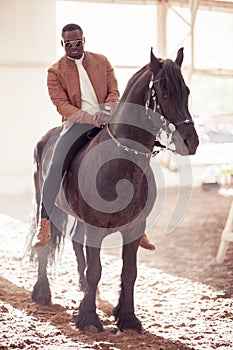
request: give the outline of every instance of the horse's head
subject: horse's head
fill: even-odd
[[[195,154],[197,148],[199,143],[198,137],[194,125],[193,121],[188,108],[188,98],[190,92],[184,81],[181,71],[181,67],[183,60],[183,48],[178,50],[176,59],[173,61],[169,59],[164,60],[156,58],[151,49],[151,54],[150,71],[152,72],[150,86],[150,96],[146,103],[156,112],[165,117],[167,121],[171,123],[170,128],[173,133],[173,139],[175,143],[177,152],[183,155],[191,154]]]
[[[176,151],[182,155],[195,154],[199,142],[192,118],[189,111],[188,106],[189,89],[185,83],[181,71],[181,66],[183,59],[183,47],[178,52],[175,62],[169,59],[164,60],[156,58],[151,49],[151,59],[150,63],[137,72],[129,81],[125,91],[120,102],[127,102],[145,107],[146,113],[154,124],[158,126],[158,122],[164,125],[166,132],[169,131],[170,135],[168,139],[175,144]]]

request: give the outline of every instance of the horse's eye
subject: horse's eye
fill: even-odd
[[[163,98],[167,99],[165,98],[167,98],[167,94],[165,93],[163,93]]]

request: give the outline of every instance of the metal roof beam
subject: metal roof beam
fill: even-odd
[[[209,10],[214,10],[226,12],[233,12],[233,1],[223,0],[199,0],[199,8]],[[164,0],[61,0],[64,1],[88,2],[103,3],[122,4],[141,5],[139,4],[152,5],[156,4],[159,2]],[[173,5],[189,7],[190,5],[190,0],[169,0],[169,2]]]

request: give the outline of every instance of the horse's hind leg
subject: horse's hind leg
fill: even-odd
[[[48,257],[50,248],[48,244],[47,246],[39,248],[32,248],[32,255],[36,254],[38,259],[38,279],[35,285],[34,285],[31,297],[33,302],[44,305],[49,305],[51,302],[51,293],[47,276],[47,271]],[[33,235],[35,235],[39,219],[40,201],[41,192],[40,189],[40,174],[41,156],[44,145],[42,142],[39,142],[36,147],[34,153],[34,161],[35,165],[34,174],[34,183],[35,189],[36,209],[35,218],[36,226],[35,224]]]
[[[76,327],[82,330],[91,330],[93,328],[98,331],[103,331],[103,328],[98,317],[96,313],[96,298],[97,288],[101,275],[102,267],[101,269],[100,254],[100,248],[93,247],[86,245],[87,268],[86,275],[87,284],[87,288],[83,299],[79,307],[77,316],[75,317],[76,323]]]
[[[47,266],[48,262],[49,246],[44,246],[46,247],[37,248],[33,248],[37,250],[38,264],[38,279],[35,285],[34,286],[32,293],[32,301],[42,305],[50,305],[51,301],[51,293],[47,276]]]
[[[51,305],[51,293],[48,280],[47,273],[47,268],[49,256],[53,261],[55,258],[55,254],[56,250],[60,244],[61,239],[63,234],[55,225],[52,221],[51,223],[51,238],[47,245],[43,247],[38,248],[34,248],[38,258],[38,279],[33,289],[32,296],[32,300],[38,304],[47,305]]]
[[[140,241],[140,238],[136,240],[123,246],[123,252],[122,256],[123,260],[123,264],[121,278],[121,290],[118,304],[116,308],[114,309],[113,314],[117,323],[118,328],[122,331],[125,329],[134,329],[141,333],[142,326],[140,320],[135,316],[134,311],[134,286],[137,274],[137,252]]]
[[[74,236],[73,234],[72,241],[73,249],[75,253],[77,262],[77,266],[79,277],[79,284],[81,291],[85,291],[87,286],[87,283],[85,275],[86,265],[86,258],[84,252],[84,226],[82,222],[77,222],[76,224],[75,231]]]

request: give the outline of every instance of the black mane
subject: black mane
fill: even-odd
[[[174,98],[182,101],[186,93],[187,96],[187,88],[183,78],[181,72],[180,68],[176,63],[169,59],[165,59],[167,60],[160,60],[162,67],[156,75],[156,83],[158,90],[162,91],[163,94]]]
[[[164,60],[160,59],[159,60],[161,64],[161,68],[156,74],[155,78],[157,89],[161,91],[165,95],[169,97],[175,99],[179,101],[183,101],[183,99],[187,94],[187,87],[182,76],[180,68],[176,63],[169,59]],[[148,64],[147,64],[134,74],[129,81],[121,98],[119,102],[124,102],[126,101],[130,91],[131,91],[133,86],[144,73],[150,69]]]

